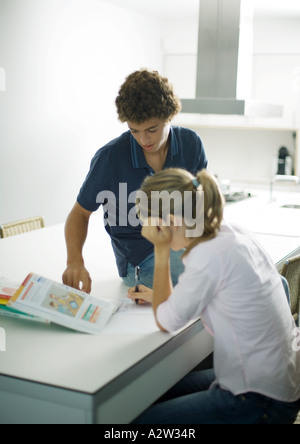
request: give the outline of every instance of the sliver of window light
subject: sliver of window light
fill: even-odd
[[[0,67],[0,91],[6,91],[6,73],[4,68]]]

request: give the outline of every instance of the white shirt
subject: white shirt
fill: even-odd
[[[300,352],[293,350],[292,344],[295,338],[292,333],[296,327],[280,277],[272,261],[251,233],[239,227],[223,223],[221,231],[215,239],[200,244],[193,249],[184,261],[186,269],[179,281],[168,301],[159,306],[157,314],[159,323],[168,331],[176,331],[192,320],[201,317],[206,328],[214,337],[214,360],[217,383],[223,388],[237,395],[248,392],[256,392],[281,401],[292,402],[300,400]]]

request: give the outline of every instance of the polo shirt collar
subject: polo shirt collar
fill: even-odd
[[[132,133],[130,137],[131,151],[132,163],[134,168],[147,168],[149,167],[146,161],[145,157],[143,153],[143,150],[132,135]],[[171,158],[179,153],[178,144],[173,127],[171,127],[170,130],[171,139],[171,143],[169,151],[167,158],[167,160]]]

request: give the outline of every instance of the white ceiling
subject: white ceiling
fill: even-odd
[[[300,0],[253,0],[254,4],[255,12],[256,16],[268,17],[300,17]]]
[[[188,17],[193,16],[196,12],[198,15],[199,5],[199,0],[104,0],[112,4],[113,4],[130,9],[143,13],[150,15],[156,18],[166,19],[171,18]]]
[[[199,6],[199,0],[106,0],[107,2],[153,16],[154,17],[162,19],[186,18],[193,17],[198,14]],[[249,1],[253,1],[255,10],[255,17],[282,17],[286,16],[291,17],[300,17],[300,0],[246,0]]]

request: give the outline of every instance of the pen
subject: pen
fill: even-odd
[[[135,292],[137,293],[139,292],[140,278],[140,268],[138,265],[135,269],[135,279],[136,283]],[[138,306],[139,300],[139,299],[135,299],[135,302]]]

